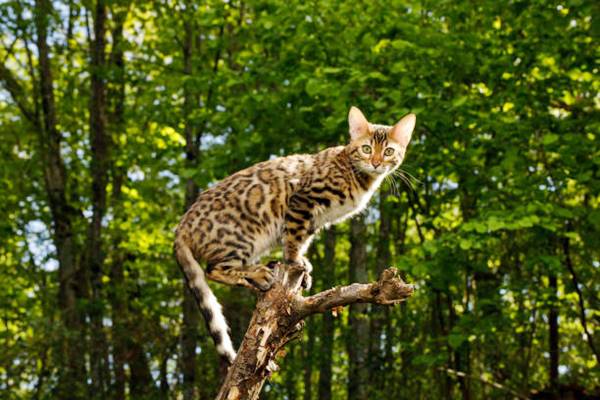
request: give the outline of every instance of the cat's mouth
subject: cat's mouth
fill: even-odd
[[[368,174],[373,176],[377,176],[388,173],[390,169],[388,166],[378,165],[380,166],[375,167],[371,164],[363,164],[360,166],[363,171],[364,172]]]

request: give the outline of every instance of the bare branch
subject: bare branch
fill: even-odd
[[[366,284],[356,283],[346,286],[333,288],[306,298],[301,295],[302,270],[278,264],[274,267],[276,279],[271,289],[259,296],[253,316],[234,362],[230,368],[217,398],[218,400],[257,399],[264,383],[269,376],[278,369],[275,359],[287,343],[300,335],[304,324],[303,318],[313,314],[322,313],[333,308],[360,302],[367,303],[391,305],[400,303],[412,295],[414,287],[403,282],[395,268],[389,268],[383,271],[377,282]]]
[[[374,283],[366,284],[355,283],[347,286],[333,288],[303,299],[298,306],[299,311],[303,317],[317,313],[322,313],[330,309],[355,303],[368,303],[388,305],[397,304],[404,301],[412,295],[414,289],[412,285],[405,284],[399,276],[396,268],[390,268],[383,271],[378,281]]]

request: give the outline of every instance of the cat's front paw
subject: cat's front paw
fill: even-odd
[[[258,289],[262,291],[266,291],[270,289],[274,282],[274,273],[273,269],[268,266],[259,266],[245,279],[251,284]]]

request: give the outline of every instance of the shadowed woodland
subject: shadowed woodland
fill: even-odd
[[[0,399],[212,399],[219,391],[221,375],[215,349],[173,256],[173,229],[198,192],[239,169],[275,156],[316,151],[348,142],[347,113],[351,104],[360,107],[370,121],[392,124],[409,111],[419,117],[401,172],[384,184],[364,214],[319,235],[308,254],[315,268],[312,293],[352,282],[373,282],[387,266],[396,266],[416,290],[409,301],[393,307],[359,304],[309,318],[300,339],[288,344],[278,372],[264,385],[262,399],[427,399],[598,398],[600,394],[600,104],[598,70],[598,5],[592,0],[546,1],[319,1],[244,0],[214,1],[2,1],[0,12]],[[240,343],[254,307],[255,296],[247,290],[211,284],[225,310],[236,346]]]

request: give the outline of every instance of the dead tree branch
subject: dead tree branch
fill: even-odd
[[[333,288],[308,297],[303,297],[301,291],[302,271],[282,264],[274,265],[276,279],[272,288],[259,296],[254,313],[233,365],[229,369],[216,400],[257,399],[264,383],[273,372],[277,370],[275,359],[287,343],[295,338],[301,333],[305,317],[318,313],[324,313],[331,309],[356,303],[368,303],[389,305],[398,304],[412,295],[414,287],[403,282],[395,268],[389,268],[383,271],[377,282],[366,284],[355,283],[347,286]]]

